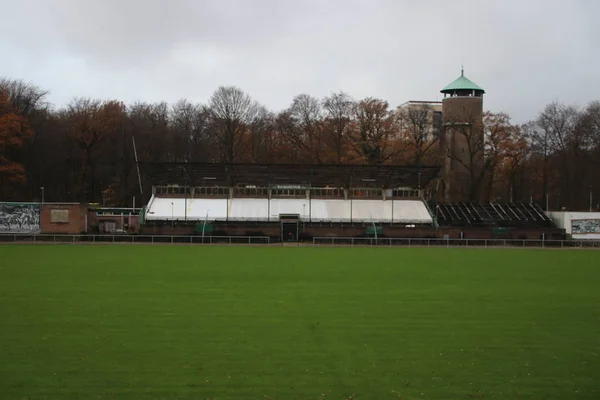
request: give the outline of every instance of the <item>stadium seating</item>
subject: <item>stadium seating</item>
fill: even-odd
[[[523,203],[489,203],[485,204],[469,203],[439,203],[435,212],[439,225],[444,226],[487,226],[510,227],[554,227],[553,222],[543,211],[540,207],[535,204]]]
[[[429,224],[433,222],[425,204],[419,200],[359,200],[323,199],[288,199],[244,198],[222,199],[192,199],[156,197],[152,197],[147,207],[146,220],[151,221],[190,220],[204,220],[208,214],[208,220],[251,221],[277,221],[281,214],[294,214],[299,215],[300,219],[315,222],[389,222],[400,223]]]

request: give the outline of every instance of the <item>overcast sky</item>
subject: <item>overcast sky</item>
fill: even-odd
[[[120,99],[128,103],[136,101],[176,101],[184,97],[194,102],[206,102],[219,85],[236,85],[272,110],[279,110],[288,106],[295,95],[305,92],[320,97],[341,89],[356,98],[371,96],[385,99],[395,106],[409,100],[441,100],[440,89],[460,75],[461,61],[465,66],[465,75],[486,90],[484,105],[487,110],[509,112],[516,123],[532,118],[549,102],[557,100],[578,106],[600,98],[600,0],[428,0],[213,0],[0,0],[3,21],[0,27],[0,76],[22,79],[50,90],[50,101],[60,106],[77,96]]]

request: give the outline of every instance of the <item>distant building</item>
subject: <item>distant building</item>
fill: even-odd
[[[432,136],[427,139],[432,140],[440,136],[442,125],[442,101],[416,101],[412,100],[404,103],[397,107],[397,109],[400,113],[405,112],[404,117],[408,119],[411,111],[415,117],[419,118],[421,112],[426,111],[427,113],[427,122],[431,125],[429,133]]]

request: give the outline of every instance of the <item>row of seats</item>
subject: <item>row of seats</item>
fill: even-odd
[[[317,199],[309,201],[302,199],[251,199],[245,198],[223,199],[192,199],[153,197],[148,204],[146,216],[147,220],[207,220],[273,221],[277,220],[281,214],[298,214],[302,220],[335,222],[364,221],[410,223],[428,224],[433,222],[425,204],[418,200],[327,200]]]
[[[553,222],[538,205],[527,203],[489,203],[483,204],[462,202],[464,203],[441,203],[437,204],[436,213],[439,224],[443,226],[488,226],[511,227],[519,226],[524,227],[549,227],[553,226]]]

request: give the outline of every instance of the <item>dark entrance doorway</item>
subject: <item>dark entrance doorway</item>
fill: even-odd
[[[299,226],[299,216],[295,215],[280,215],[281,227],[281,238],[282,242],[298,242]]]

